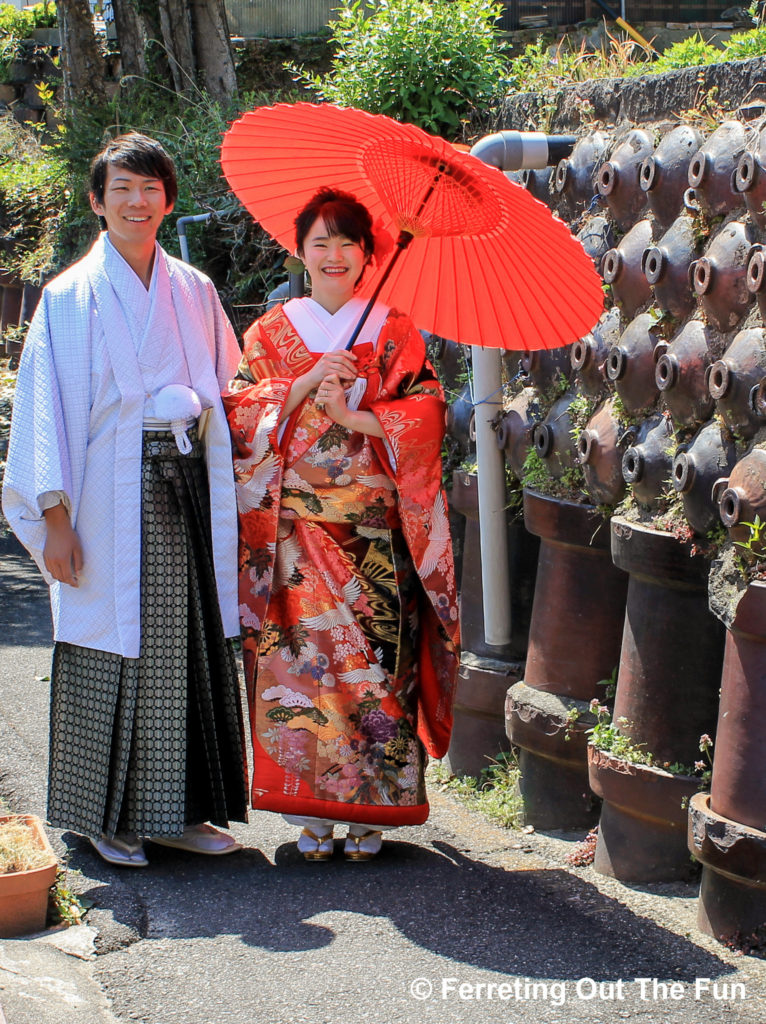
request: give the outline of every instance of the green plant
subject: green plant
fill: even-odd
[[[597,682],[597,686],[604,686],[604,698],[610,701],[614,699],[616,691],[618,666],[615,666],[610,676]]]
[[[504,83],[506,66],[494,25],[502,10],[497,0],[382,0],[373,7],[362,0],[341,0],[336,20],[331,23],[331,41],[336,49],[330,72],[322,76],[288,65],[296,80],[328,101],[387,115],[454,138],[462,135],[462,126],[476,109],[490,103]]]
[[[590,703],[590,712],[596,716],[596,725],[588,731],[592,746],[613,756],[618,759],[637,764],[652,765],[654,761],[653,755],[645,749],[646,744],[634,744],[625,734],[620,731],[620,726],[624,727],[628,725],[627,719],[621,717],[613,723],[611,710],[594,698]]]
[[[73,925],[78,925],[82,923],[88,909],[94,905],[92,901],[74,891],[69,884],[69,875],[77,872],[71,872],[64,868],[60,868],[49,896],[48,913],[48,926],[55,926],[60,924]]]
[[[752,522],[743,522],[739,525],[748,529],[749,535],[745,541],[734,541],[734,545],[742,550],[746,553],[746,557],[751,560],[759,560],[766,559],[766,550],[764,547],[764,542],[766,531],[766,523],[761,521],[757,513]]]
[[[699,32],[696,35],[675,43],[665,50],[657,60],[648,68],[642,65],[632,67],[629,71],[630,75],[644,74],[648,69],[654,74],[684,68],[720,62],[726,59],[721,48],[705,41]]]
[[[500,752],[481,773],[479,779],[472,776],[456,776],[450,773],[442,761],[436,761],[429,764],[428,772],[433,781],[440,787],[440,791],[447,792],[474,809],[478,810],[505,827],[518,827],[522,819],[523,806],[518,787],[520,774],[515,755],[511,752]]]

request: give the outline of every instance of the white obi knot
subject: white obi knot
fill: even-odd
[[[153,397],[154,412],[157,419],[169,422],[170,428],[174,435],[178,449],[183,454],[188,454],[193,448],[186,432],[187,428],[198,419],[202,410],[201,402],[196,392],[191,388],[182,384],[170,384],[160,389]]]

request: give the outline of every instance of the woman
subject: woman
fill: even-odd
[[[450,738],[452,697],[457,665],[457,612],[452,551],[441,481],[440,447],[444,428],[444,397],[425,358],[424,341],[407,316],[376,304],[351,352],[344,349],[366,303],[353,295],[375,250],[370,214],[351,194],[322,188],[295,218],[297,249],[311,278],[312,298],[296,299],[267,313],[247,331],[240,375],[250,382],[225,399],[234,442],[240,525],[240,607],[254,751],[253,807],[281,812],[303,828],[297,847],[309,861],[331,857],[335,822],[350,824],[344,852],[350,860],[367,860],[379,852],[384,828],[421,823],[429,816],[424,784],[425,755],[442,756]]]

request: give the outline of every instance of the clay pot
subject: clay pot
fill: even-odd
[[[675,423],[686,426],[693,426],[703,422],[712,415],[714,404],[708,389],[706,371],[713,361],[710,331],[700,320],[694,320],[687,323],[665,348],[656,347],[655,382]]]
[[[726,350],[722,358],[711,365],[708,378],[709,390],[717,409],[729,429],[745,438],[751,437],[763,420],[756,401],[757,387],[766,375],[766,331],[762,328],[751,328],[739,332]]]
[[[608,138],[600,132],[592,132],[579,139],[569,157],[561,160],[556,167],[554,179],[554,190],[565,200],[572,214],[579,212],[585,205],[589,204],[595,192],[595,177],[596,169],[604,158],[608,145]]]
[[[747,139],[747,130],[741,122],[732,120],[723,123],[703,144],[691,160],[688,171],[688,180],[693,195],[687,194],[687,201],[696,203],[709,217],[725,214],[740,204],[740,196],[732,188],[733,176],[746,145]]]
[[[597,682],[609,677],[618,661],[627,578],[613,566],[610,554],[608,526],[593,507],[548,497],[529,490],[524,490],[524,515],[527,530],[541,539],[524,682],[537,689],[587,701],[600,694]]]
[[[457,443],[462,453],[467,453],[475,442],[475,411],[472,399],[470,385],[466,384],[462,388],[457,397],[447,408],[447,430],[449,434]]]
[[[533,445],[538,455],[544,462],[552,477],[559,478],[577,464],[577,453],[572,434],[573,424],[569,414],[570,406],[577,396],[573,392],[568,392],[554,402],[543,422],[535,425],[532,432]]]
[[[533,427],[543,419],[539,402],[538,393],[534,388],[526,387],[515,397],[499,422],[496,434],[498,446],[504,450],[506,461],[517,478],[521,477],[525,460],[533,443]]]
[[[755,244],[751,248],[748,258],[746,273],[746,284],[749,292],[755,296],[762,319],[766,319],[766,254],[761,244]]]
[[[733,187],[742,197],[752,220],[762,231],[766,226],[766,214],[763,209],[766,201],[766,128],[762,128],[753,147],[741,154],[733,178]]]
[[[606,376],[605,369],[606,359],[610,348],[618,342],[620,333],[620,318],[619,311],[615,306],[603,313],[601,319],[591,333],[573,343],[570,351],[572,368],[581,391],[586,395],[597,396],[604,390]]]
[[[465,375],[467,369],[466,348],[456,342],[433,335],[428,346],[429,356],[433,361],[439,364],[440,372],[440,378],[444,382],[445,389],[454,391],[457,387],[459,379]]]
[[[639,170],[642,163],[653,151],[654,141],[650,133],[641,129],[633,129],[627,136],[613,151],[609,160],[602,164],[598,171],[596,180],[598,192],[605,200],[616,222],[621,229],[626,230],[634,223],[647,204],[647,198],[639,183]]]
[[[752,228],[740,222],[732,222],[722,228],[710,243],[704,256],[691,264],[689,273],[694,288],[709,319],[720,330],[725,332],[734,328],[747,313],[753,297],[747,286],[747,269],[752,240]]]
[[[652,245],[652,225],[648,219],[637,222],[624,236],[617,247],[609,250],[605,255],[602,266],[603,281],[611,285],[613,297],[628,319],[633,319],[640,307],[645,305],[652,297],[651,289],[642,269],[643,252]]]
[[[715,813],[711,807],[711,794],[698,791],[689,803],[688,846],[691,853],[703,866],[696,924],[701,931],[723,941],[754,933],[766,919],[766,831],[749,827]]]
[[[624,495],[626,486],[622,471],[622,461],[625,439],[614,411],[615,399],[609,399],[596,410],[578,439],[578,454],[585,478],[587,493],[594,504],[616,504]]]
[[[605,217],[600,215],[596,215],[588,218],[587,222],[579,231],[576,236],[583,246],[584,250],[591,258],[597,271],[601,268],[604,255],[614,246],[614,235],[611,222]]]
[[[517,749],[521,772],[519,790],[522,798],[524,823],[538,829],[589,828],[597,822],[600,803],[588,788],[586,775],[588,730],[596,723],[587,702],[538,690],[521,681],[508,689],[505,713],[507,735]],[[571,712],[576,712],[577,720],[573,721]]]
[[[501,659],[507,662],[517,662],[525,656],[537,567],[538,539],[528,534],[518,519],[510,519],[507,524],[508,538],[508,570],[511,616],[511,639],[508,644],[501,646],[487,644],[484,638],[484,626],[478,491],[477,475],[458,470],[453,475],[450,508],[466,519],[462,564],[460,621],[462,650],[480,658]],[[501,717],[506,684],[495,712]]]
[[[593,866],[598,873],[626,882],[689,881],[694,871],[687,849],[687,804],[698,788],[699,779],[692,776],[672,774],[656,767],[624,761],[588,745],[589,781],[592,791],[603,800]]]
[[[697,256],[699,243],[694,219],[683,214],[675,220],[656,245],[645,250],[642,266],[643,271],[659,306],[680,320],[685,319],[694,307],[694,296],[689,283],[689,266]]]
[[[539,169],[525,169],[522,173],[522,180],[523,186],[532,196],[550,207],[556,198],[551,189],[553,173],[553,168],[547,167]]]
[[[673,456],[671,452],[673,432],[669,421],[664,415],[657,413],[642,422],[635,431],[633,441],[623,454],[622,470],[625,481],[629,484],[637,500],[648,507],[655,507],[660,497],[665,491],[671,471]]]
[[[766,585],[759,581],[749,584],[737,607],[736,614],[726,640],[710,798],[707,802],[702,794],[693,802],[689,834],[690,847],[703,864],[703,877],[698,914],[699,928],[722,939],[739,932],[745,933],[766,922],[766,746],[763,741],[763,723],[766,712]]]
[[[525,489],[524,496],[525,526],[541,541],[524,679],[526,690],[513,689],[515,699],[509,704],[506,722],[510,740],[520,748],[525,816],[530,823],[547,822],[546,827],[569,828],[592,824],[596,816],[596,806],[588,788],[584,736],[577,732],[570,752],[567,742],[567,709],[579,700],[583,714],[590,699],[599,695],[599,681],[609,676],[618,660],[627,579],[614,566],[609,555],[609,529],[593,507],[554,499]]]
[[[0,816],[0,823],[18,822],[29,828],[32,841],[48,854],[48,863],[33,870],[0,874],[0,937],[7,938],[38,932],[45,928],[49,891],[56,878],[58,863],[39,817],[28,815]]]
[[[663,137],[653,154],[645,158],[640,167],[639,176],[640,186],[647,194],[649,205],[657,222],[666,229],[683,210],[684,193],[688,185],[688,168],[693,156],[702,145],[704,140],[700,132],[688,125],[680,125]]]
[[[569,350],[565,346],[557,349],[529,351],[522,352],[519,362],[520,367],[531,385],[543,392],[563,375],[568,381],[572,374]]]
[[[627,413],[632,415],[651,406],[656,401],[657,393],[654,377],[655,362],[654,351],[659,339],[654,331],[656,320],[651,314],[641,313],[631,322],[620,337],[619,343],[611,348],[606,359],[606,376],[613,382]]]
[[[728,530],[732,540],[736,542],[747,542],[751,535],[750,527],[744,524],[753,524],[757,515],[763,523],[766,519],[766,450],[755,448],[733,465],[728,477],[723,476],[716,482],[714,497],[718,500],[721,520]]]
[[[724,435],[718,422],[712,421],[701,428],[687,445],[680,446],[673,460],[672,473],[672,484],[675,490],[682,495],[685,516],[695,533],[702,536],[718,522],[718,505],[713,489],[718,479],[728,476],[736,461],[736,450],[733,442]]]
[[[672,535],[617,517],[612,519],[612,555],[615,565],[630,575],[613,718],[632,743],[653,755],[656,767],[627,764],[595,750],[591,754],[591,783],[604,800],[594,866],[600,871],[627,881],[653,881],[685,878],[690,869],[683,801],[695,792],[699,779],[689,775],[670,775],[662,769],[673,763],[693,764],[699,757],[699,736],[714,731],[724,639],[724,629],[708,610],[707,589],[708,564],[701,556],[694,556]]]

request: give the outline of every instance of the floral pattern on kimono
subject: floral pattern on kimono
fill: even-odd
[[[367,383],[359,408],[373,411],[384,429],[385,439],[350,431],[334,422],[316,405],[313,391],[290,415],[280,432],[279,422],[293,379],[308,370],[320,356],[309,351],[279,306],[249,328],[241,371],[253,382],[224,397],[234,444],[240,527],[240,615],[254,751],[253,803],[256,808],[352,821],[396,824],[421,823],[428,815],[423,778],[425,755],[441,756],[448,746],[457,666],[458,620],[450,534],[441,482],[440,446],[444,429],[444,400],[425,356],[424,341],[408,317],[390,310],[375,342],[356,346],[358,373]]]

